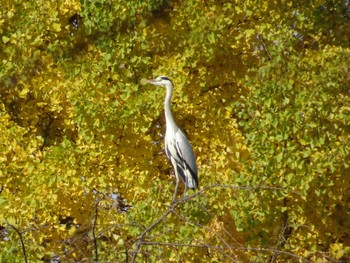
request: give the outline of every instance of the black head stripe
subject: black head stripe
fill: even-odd
[[[169,78],[165,76],[164,76],[159,77],[163,80],[167,80],[170,81],[170,79]]]

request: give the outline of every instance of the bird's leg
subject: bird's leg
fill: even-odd
[[[176,180],[175,192],[174,193],[172,202],[174,202],[176,198],[178,188],[179,180],[178,176],[176,175],[175,174]]]
[[[184,198],[186,196],[187,186],[187,181],[185,184],[184,193]]]

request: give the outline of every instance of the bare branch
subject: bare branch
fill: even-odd
[[[175,204],[179,203],[183,203],[194,198],[199,195],[201,195],[210,190],[215,188],[228,189],[244,190],[249,191],[263,190],[276,191],[288,191],[288,193],[292,193],[297,195],[301,194],[295,191],[290,191],[289,189],[281,187],[265,186],[254,186],[256,187],[249,186],[229,185],[217,184],[213,184],[215,185],[210,185],[198,191],[192,195],[186,196],[177,200],[174,202]]]
[[[192,222],[183,216],[178,213],[174,211],[174,214],[179,218],[186,223],[202,228],[203,228],[209,231],[210,232],[214,232],[212,233],[216,236],[226,245],[227,249],[229,249],[233,254],[233,252],[229,245],[219,234],[213,231],[207,227],[197,223]],[[220,251],[223,255],[229,258],[232,262],[235,261],[235,260],[226,253]]]
[[[137,237],[133,243],[134,245],[136,242],[136,249],[130,253],[134,254],[132,256],[131,262],[136,262],[136,259],[142,245],[148,243],[144,239],[152,230],[166,219],[169,215],[169,214],[173,213],[177,216],[181,216],[175,212],[175,208],[182,204],[187,202],[191,200],[200,195],[202,195],[206,192],[212,189],[217,188],[226,189],[224,188],[233,189],[251,191],[261,190],[278,191],[287,191],[288,189],[283,188],[279,187],[263,186],[250,187],[250,186],[225,185],[220,184],[215,184],[206,187],[195,193],[193,195],[185,196],[172,202],[170,208],[160,217],[153,223],[148,227]],[[206,228],[206,227],[199,224],[188,221],[186,218],[182,218],[182,220],[195,226],[199,227]],[[227,249],[231,250],[231,246],[217,233],[214,234],[219,237],[218,238],[225,243]],[[240,244],[241,250],[248,250],[245,248]],[[233,260],[232,258],[225,253],[225,257],[226,256]],[[299,194],[298,192],[293,192],[295,194]],[[288,254],[288,251],[283,253]]]
[[[265,52],[268,57],[269,61],[270,60],[272,59],[270,54],[267,48],[264,40],[262,36],[260,35],[262,34],[258,34],[258,38],[261,42]]]
[[[94,246],[94,261],[97,262],[98,262],[98,248],[96,232],[97,223],[98,215],[98,207],[101,200],[103,200],[104,196],[102,198],[96,201],[94,208],[94,215],[92,227],[92,234]]]
[[[137,255],[139,252],[139,250],[143,243],[144,243],[143,240],[146,234],[148,233],[164,220],[173,210],[176,205],[177,207],[177,204],[174,204],[174,206],[172,206],[159,218],[152,224],[141,233],[135,241],[137,243],[136,248],[136,249],[133,253],[133,255],[131,261],[132,263],[135,262]]]
[[[288,221],[289,221],[288,211],[285,211],[282,215],[283,225],[282,232],[276,245],[276,249],[284,247],[293,230],[294,229],[290,226]],[[277,250],[271,257],[269,261],[271,263],[275,262],[277,258],[280,254]],[[284,199],[284,204],[286,207],[287,203],[287,199]]]
[[[304,262],[310,263],[313,262],[305,258],[294,254],[289,252],[279,250],[272,248],[258,248],[238,247],[230,246],[230,249],[234,250],[245,251],[252,251],[265,252],[282,254],[290,256],[299,260],[301,260]],[[223,250],[223,248],[216,246],[212,246],[208,244],[186,244],[176,243],[156,242],[143,242],[143,245],[158,246],[182,247],[192,247],[213,249],[221,251]]]
[[[24,258],[25,263],[29,262],[28,261],[26,253],[26,251],[23,238],[22,234],[14,225],[10,224],[8,224],[9,226],[13,228],[18,235],[20,239],[22,250]]]

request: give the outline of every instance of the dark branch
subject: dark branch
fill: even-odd
[[[260,35],[262,34],[258,34],[258,38],[261,42],[263,46],[265,52],[269,60],[270,60],[272,59],[270,54],[267,48],[264,40],[262,36]]]
[[[134,241],[132,245],[136,243],[136,247],[134,251],[132,251],[132,257],[131,261],[132,263],[136,262],[136,259],[142,245],[148,243],[144,240],[147,234],[151,232],[151,231],[168,217],[168,215],[174,212],[176,207],[180,206],[183,203],[185,203],[206,192],[211,189],[217,188],[226,189],[224,188],[233,189],[251,191],[257,190],[282,191],[287,191],[287,189],[279,187],[263,186],[249,187],[251,186],[242,186],[228,185],[217,184],[211,185],[206,187],[195,193],[193,195],[185,196],[182,198],[175,200],[167,211],[153,223],[142,232]],[[300,194],[296,192],[291,192],[298,195]],[[229,249],[231,247],[226,244]],[[289,254],[286,251],[285,254]],[[241,246],[241,250],[243,249]],[[294,254],[289,253],[292,255]]]
[[[134,263],[141,247],[144,242],[143,240],[146,234],[148,233],[164,220],[173,210],[176,205],[175,203],[174,205],[169,208],[165,213],[152,224],[141,233],[135,241],[137,243],[136,248],[136,249],[133,253],[133,255],[131,261],[133,263]]]
[[[98,262],[98,246],[97,241],[96,230],[98,215],[98,206],[100,202],[103,199],[99,199],[95,204],[94,211],[94,215],[92,229],[92,234],[94,246],[94,262]]]
[[[253,251],[262,252],[277,253],[287,255],[292,257],[303,261],[309,263],[313,262],[305,258],[286,251],[282,251],[272,248],[256,248],[240,247],[230,246],[229,248],[233,250],[246,251]],[[156,246],[160,246],[181,247],[187,247],[202,248],[213,249],[221,251],[223,250],[223,248],[216,246],[212,246],[208,244],[186,244],[176,243],[156,242],[143,242],[143,245]]]
[[[28,263],[27,254],[26,256],[26,251],[23,238],[22,233],[13,225],[11,224],[7,224],[15,230],[18,235],[20,239],[22,250],[24,258],[25,263]]]

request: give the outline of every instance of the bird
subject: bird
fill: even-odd
[[[179,177],[185,183],[185,194],[187,188],[193,189],[198,188],[198,173],[196,159],[191,144],[174,120],[171,109],[171,100],[173,89],[173,85],[170,79],[164,75],[157,78],[147,80],[148,83],[166,88],[166,95],[164,101],[164,108],[166,124],[166,129],[164,141],[166,155],[174,169],[176,181],[175,191],[173,197],[173,202],[175,201],[179,182]]]

